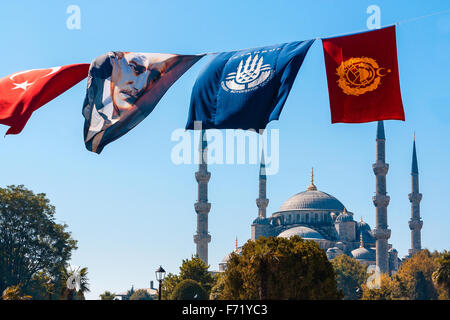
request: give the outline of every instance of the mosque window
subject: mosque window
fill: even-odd
[[[306,213],[306,221],[304,222],[309,222],[309,213]]]

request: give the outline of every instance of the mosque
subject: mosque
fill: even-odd
[[[318,243],[321,248],[325,250],[328,258],[332,259],[343,253],[367,265],[376,265],[384,273],[395,273],[402,261],[398,256],[398,252],[388,241],[391,234],[387,221],[387,209],[390,199],[386,191],[386,177],[389,167],[385,160],[385,135],[383,122],[379,121],[377,126],[376,147],[376,161],[373,165],[373,169],[376,179],[376,193],[372,200],[375,207],[376,225],[373,229],[361,218],[360,222],[355,221],[353,213],[347,210],[344,204],[330,194],[319,190],[314,183],[314,173],[311,171],[311,181],[307,189],[292,196],[283,203],[278,211],[267,217],[266,210],[269,200],[266,195],[266,178],[264,158],[261,159],[259,178],[259,196],[256,202],[258,209],[258,215],[251,225],[251,239],[255,240],[262,236],[270,236],[287,238],[297,235],[306,240],[312,240]],[[208,202],[207,191],[207,185],[210,177],[205,158],[205,163],[200,163],[196,177],[198,184],[198,200],[194,207],[197,213],[197,232],[194,236],[194,241],[197,245],[197,255],[208,264],[208,244],[211,240],[211,236],[208,232],[208,215],[211,206]],[[421,250],[421,230],[423,223],[420,216],[420,202],[423,194],[419,193],[418,170],[415,140],[414,138],[412,159],[411,182],[412,190],[408,197],[411,204],[411,218],[409,222],[409,227],[411,231],[411,248],[407,257]],[[230,253],[219,263],[219,272],[224,272]],[[207,148],[206,139],[203,132],[199,151],[204,153]],[[234,252],[240,253],[241,249],[237,244]]]

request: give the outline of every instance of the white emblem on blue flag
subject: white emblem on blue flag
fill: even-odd
[[[236,72],[232,72],[227,75],[224,81],[222,81],[222,86],[224,90],[234,92],[247,92],[258,88],[266,84],[273,74],[273,71],[270,64],[263,64],[263,56],[259,57],[257,53],[252,59],[252,54],[247,58],[244,65],[244,59],[241,60],[237,68]]]

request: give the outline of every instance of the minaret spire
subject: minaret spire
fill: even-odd
[[[194,243],[196,243],[196,252],[199,258],[203,260],[208,265],[208,244],[211,240],[211,236],[208,231],[208,216],[211,206],[208,202],[208,183],[210,179],[211,173],[207,171],[207,139],[205,130],[202,130],[200,135],[199,148],[199,170],[195,173],[195,177],[198,183],[198,199],[194,206],[197,214],[197,231],[194,237]]]
[[[376,208],[376,226],[373,231],[373,235],[376,240],[376,264],[379,268],[381,273],[389,273],[388,239],[389,239],[392,231],[388,229],[387,216],[387,207],[389,204],[390,198],[387,194],[386,189],[386,177],[389,167],[389,166],[385,161],[385,134],[383,121],[378,121],[377,127],[376,150],[376,162],[373,166],[373,170],[376,177],[376,193],[373,198],[373,202]]]
[[[259,196],[256,200],[256,202],[258,209],[258,217],[261,218],[266,218],[266,209],[268,205],[269,201],[266,196],[266,186],[267,180],[265,167],[264,148],[263,146],[262,148],[259,177]]]
[[[411,203],[411,219],[409,222],[409,227],[411,231],[411,248],[409,251],[409,255],[411,256],[421,250],[421,231],[423,224],[420,215],[420,202],[422,198],[422,195],[419,191],[419,176],[417,159],[415,137],[414,133],[413,144],[412,164],[411,173],[411,192],[408,196]]]

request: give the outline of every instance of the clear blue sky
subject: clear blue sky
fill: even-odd
[[[160,264],[169,272],[177,273],[181,260],[195,253],[193,237],[196,227],[194,204],[196,200],[195,165],[174,165],[169,158],[174,144],[170,139],[172,131],[185,126],[191,88],[199,71],[209,58],[204,58],[191,69],[170,89],[150,116],[125,136],[105,148],[101,156],[86,151],[83,143],[81,110],[86,85],[84,81],[37,111],[20,135],[6,137],[0,141],[0,185],[23,184],[34,191],[46,193],[57,210],[57,221],[67,223],[80,248],[73,254],[72,265],[88,266],[92,292],[87,297],[94,300],[105,290],[117,292],[148,286]],[[0,3],[0,30],[3,48],[0,61],[0,77],[22,70],[88,62],[109,50],[142,52],[197,53],[238,49],[358,31],[366,28],[366,8],[372,4],[380,5],[382,25],[450,9],[448,1],[135,1],[11,1]],[[393,244],[403,257],[410,246],[410,232],[408,226],[412,135],[416,132],[422,199],[423,246],[432,250],[450,249],[448,202],[450,183],[450,125],[449,91],[450,13],[400,25],[397,32],[400,79],[407,122],[389,121],[385,122],[387,142],[387,161],[390,165],[387,186],[391,201],[388,212]],[[317,188],[337,197],[358,219],[361,215],[373,228],[375,221],[375,210],[371,199],[375,190],[375,180],[371,167],[375,159],[375,123],[331,125],[326,80],[321,42],[316,40],[306,57],[280,118],[268,127],[280,129],[280,171],[268,179],[269,213],[275,212],[287,198],[305,189],[309,183],[310,168],[314,165]],[[211,269],[215,269],[223,257],[233,249],[236,235],[240,244],[250,238],[250,224],[257,214],[258,165],[212,165],[209,198],[212,204],[209,225],[212,241],[209,247]],[[81,30],[68,30],[66,9],[71,3],[81,7]],[[0,136],[8,129],[2,125]]]

